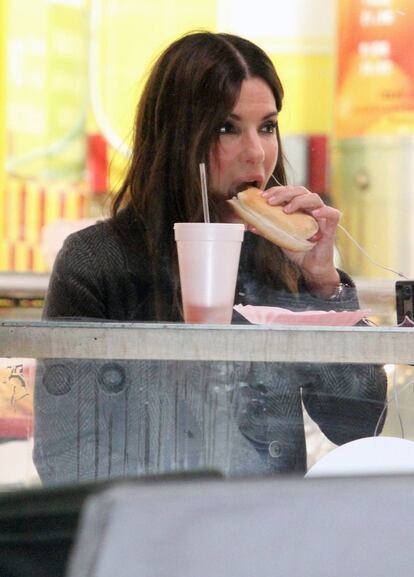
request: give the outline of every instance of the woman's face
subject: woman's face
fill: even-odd
[[[268,85],[260,78],[251,78],[243,81],[239,98],[228,118],[220,129],[219,138],[217,144],[213,145],[210,156],[209,188],[227,199],[249,185],[264,189],[275,167],[278,156],[278,145],[276,133],[277,110],[275,100],[272,92]]]

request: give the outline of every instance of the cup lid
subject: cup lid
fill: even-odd
[[[219,240],[241,242],[243,239],[245,228],[245,224],[235,223],[194,223],[191,222],[187,223],[174,223],[175,241],[217,241]]]

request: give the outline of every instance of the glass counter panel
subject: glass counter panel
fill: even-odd
[[[130,325],[98,323],[53,323],[19,324],[6,322],[0,325],[0,400],[0,482],[3,489],[39,484],[52,485],[187,471],[217,470],[227,478],[295,473],[302,477],[336,447],[362,438],[383,436],[414,441],[413,408],[414,373],[411,364],[413,331],[406,329],[357,328],[336,330],[309,328],[304,330],[268,327],[213,327]],[[25,356],[29,350],[43,354],[37,358]],[[72,356],[74,349],[82,352],[82,357]],[[142,357],[152,351],[152,359]],[[17,356],[8,356],[13,349]]]
[[[1,393],[0,416],[0,482],[3,489],[40,484],[49,485],[188,471],[216,470],[228,477],[292,474],[303,476],[336,447],[358,439],[378,436],[414,440],[413,399],[414,382],[413,331],[405,328],[378,329],[374,327],[330,328],[311,328],[119,324],[113,323],[30,323],[2,322],[0,326],[0,377]]]

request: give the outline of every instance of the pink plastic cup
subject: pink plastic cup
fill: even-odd
[[[220,223],[175,223],[174,228],[177,245],[184,318],[186,323],[194,323],[227,324],[231,323],[241,246],[245,228],[243,224]]]

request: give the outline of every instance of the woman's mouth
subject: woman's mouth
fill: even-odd
[[[249,188],[253,187],[260,188],[260,183],[256,180],[249,180],[247,181],[243,181],[233,185],[230,188],[227,195],[228,199],[230,199],[237,195],[240,192]]]

